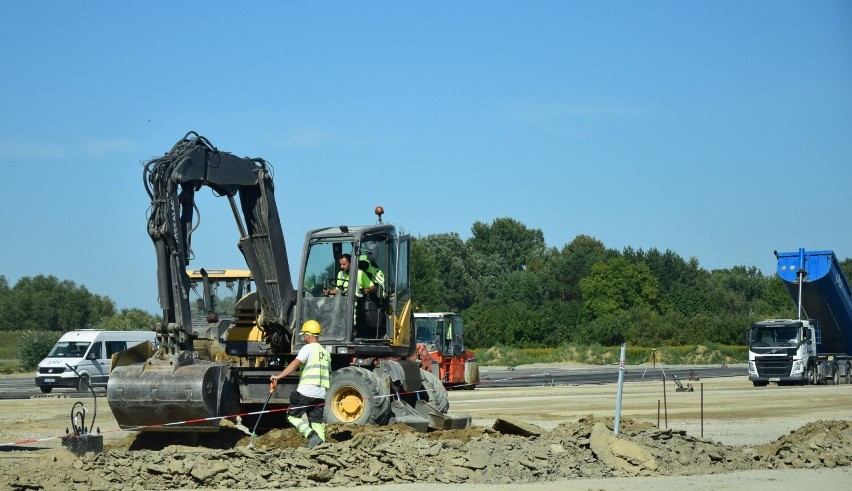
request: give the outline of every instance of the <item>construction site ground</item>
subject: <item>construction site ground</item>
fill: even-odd
[[[98,397],[95,425],[104,437],[104,451],[77,456],[62,446],[62,436],[70,426],[74,402],[86,404],[88,425],[95,408],[92,398],[42,397],[0,401],[0,489],[93,490],[194,489],[337,489],[354,486],[367,490],[415,490],[427,483],[430,489],[559,491],[596,489],[697,490],[741,489],[758,490],[824,487],[846,489],[852,481],[852,385],[756,388],[743,376],[681,381],[687,391],[677,391],[673,381],[653,380],[624,384],[618,437],[614,436],[617,384],[489,388],[486,383],[474,390],[450,391],[450,413],[471,415],[474,426],[467,429],[419,433],[405,426],[372,427],[328,426],[329,442],[307,451],[304,439],[291,428],[274,430],[252,437],[229,420],[218,434],[170,434],[119,431],[105,398]]]

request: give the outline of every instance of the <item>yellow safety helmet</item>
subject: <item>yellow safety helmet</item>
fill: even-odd
[[[315,336],[319,336],[321,332],[321,325],[315,320],[307,320],[303,325],[301,329],[300,334],[310,334]]]

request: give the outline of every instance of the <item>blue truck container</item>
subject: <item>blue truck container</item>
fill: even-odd
[[[801,249],[796,252],[776,253],[777,261],[777,274],[782,279],[787,290],[795,305],[799,306],[799,275],[801,270],[804,275],[801,287],[801,303],[804,319],[817,319],[821,333],[817,347],[820,353],[840,353],[852,356],[852,292],[833,250],[811,251]]]

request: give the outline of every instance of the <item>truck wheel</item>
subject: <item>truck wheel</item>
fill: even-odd
[[[766,381],[753,381],[753,386],[756,387],[764,387],[768,385],[768,382]]]
[[[89,376],[86,374],[82,374],[84,375],[81,375],[79,380],[77,390],[80,392],[84,392],[88,390],[89,386]]]
[[[816,385],[816,372],[813,365],[808,365],[807,369],[806,370],[806,384],[815,385]]]
[[[836,364],[832,364],[831,369],[832,371],[830,379],[826,379],[829,381],[834,385],[840,385],[840,374],[838,366]]]
[[[48,394],[52,391],[53,387],[47,386],[39,386],[40,389],[42,393],[47,394]]]
[[[332,373],[324,410],[324,422],[329,423],[372,424],[381,425],[386,424],[390,416],[391,401],[388,392],[382,385],[379,378],[374,372],[359,367],[345,367]]]
[[[845,380],[846,384],[852,384],[852,364],[847,363],[846,365],[845,376]]]
[[[449,409],[449,403],[447,391],[440,379],[435,374],[421,369],[422,389],[426,391],[426,399],[442,413],[446,414]]]

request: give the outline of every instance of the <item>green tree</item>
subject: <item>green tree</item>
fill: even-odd
[[[5,309],[0,314],[0,329],[7,330],[59,331],[64,332],[78,328],[96,327],[98,323],[115,313],[114,303],[108,298],[92,294],[87,289],[68,280],[61,281],[54,276],[39,275],[34,277],[22,277],[6,295]]]
[[[635,307],[644,307],[652,310],[656,310],[659,294],[658,280],[654,277],[647,265],[643,263],[630,263],[625,257],[616,257],[593,265],[589,275],[580,281],[580,287],[583,295],[585,309],[591,320],[612,316]]]
[[[472,236],[466,241],[472,251],[499,264],[507,271],[519,271],[526,268],[530,261],[542,258],[546,250],[543,232],[539,229],[531,229],[516,220],[509,218],[497,218],[490,225],[477,221],[472,227]]]
[[[852,281],[852,258],[847,258],[841,261],[840,260],[840,265],[848,282]]]
[[[99,326],[106,330],[151,330],[153,325],[159,322],[158,318],[147,312],[137,308],[124,309],[108,318]]]
[[[7,279],[4,275],[0,275],[0,331],[14,330],[14,323],[9,321],[13,320],[9,314],[12,294]]]
[[[473,259],[465,242],[456,233],[447,233],[412,239],[411,249],[412,261],[412,295],[416,305],[422,311],[453,311],[460,312],[472,306],[475,292],[471,285],[472,281]]]
[[[551,299],[560,301],[577,302],[582,301],[582,293],[579,285],[581,279],[589,274],[593,265],[609,258],[617,256],[616,252],[605,248],[604,244],[595,238],[585,235],[577,235],[571,243],[567,244],[558,252],[551,249],[545,258],[543,269],[545,273],[542,278]]]

